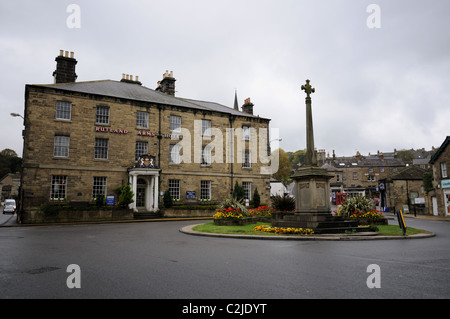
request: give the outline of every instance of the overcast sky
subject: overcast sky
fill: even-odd
[[[315,146],[340,156],[392,151],[398,149],[439,147],[450,131],[450,0],[415,1],[407,0],[249,0],[96,1],[16,0],[0,2],[0,108],[1,124],[0,149],[10,148],[22,155],[22,119],[10,117],[12,111],[23,115],[25,84],[53,84],[52,74],[56,67],[55,59],[60,49],[76,52],[78,81],[120,80],[123,73],[137,75],[144,86],[154,89],[166,70],[173,71],[176,82],[176,96],[216,102],[233,107],[235,89],[241,106],[249,96],[254,104],[254,113],[271,120],[270,128],[278,128],[282,139],[279,146],[288,152],[306,148],[305,117],[305,94],[300,88],[307,78],[316,90],[312,97]],[[67,10],[71,3],[79,6],[79,20],[73,20],[75,11]]]

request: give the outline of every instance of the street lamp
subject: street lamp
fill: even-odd
[[[10,113],[11,116],[16,117],[21,117],[23,119],[25,118],[21,115],[17,113]]]

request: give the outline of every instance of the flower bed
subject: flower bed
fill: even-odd
[[[373,210],[365,211],[361,211],[357,210],[352,212],[348,215],[348,218],[353,219],[357,219],[360,225],[388,225],[388,221],[383,214],[379,211],[375,209],[371,209]],[[339,209],[338,211],[333,211],[339,216],[340,214]]]
[[[260,207],[246,211],[242,211],[241,209],[237,208],[229,207],[225,209],[219,209],[213,216],[214,220],[214,224],[222,226],[245,225],[253,223],[257,223],[258,221],[269,222],[271,218],[272,209],[267,206],[260,206]]]
[[[315,233],[312,229],[294,228],[274,227],[267,225],[261,225],[255,227],[254,230],[257,231],[269,232],[277,234],[287,234],[306,235],[310,235]]]

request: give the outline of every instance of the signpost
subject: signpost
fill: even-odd
[[[194,191],[186,191],[186,199],[189,200],[195,200],[196,198],[196,192]]]
[[[404,237],[406,234],[406,229],[407,229],[402,212],[400,209],[398,212],[397,210],[397,217],[400,229],[401,227],[403,234]]]
[[[106,205],[109,206],[114,206],[115,204],[115,195],[106,195]]]

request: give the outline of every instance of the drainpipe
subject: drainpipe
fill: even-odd
[[[229,117],[231,141],[230,140],[231,156],[230,176],[231,183],[230,190],[230,194],[231,196],[233,194],[234,180],[234,139],[233,124],[234,118],[230,113]]]

